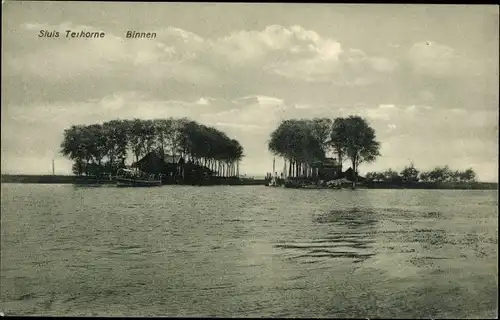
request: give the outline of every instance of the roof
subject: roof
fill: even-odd
[[[165,154],[164,159],[165,162],[168,163],[178,163],[181,158],[181,156],[179,155],[175,155],[175,156],[167,154]]]
[[[338,167],[339,165],[339,164],[336,159],[332,158],[326,158],[322,161],[317,161],[311,166],[316,167]]]
[[[148,159],[153,158],[151,157],[156,158],[156,160],[162,161],[167,164],[178,163],[181,157],[180,155],[175,155],[175,156],[167,154],[166,153],[163,157],[159,151],[151,151],[138,161],[133,163],[132,166],[133,167],[137,166],[138,164],[148,160]]]
[[[339,165],[337,160],[333,158],[327,158],[323,161],[323,165],[326,166],[337,166]]]
[[[153,163],[170,166],[177,165],[182,158],[179,154],[174,156],[167,154],[164,155],[163,160],[161,153],[157,151],[151,151],[138,161],[132,164],[131,167],[138,167],[142,164],[146,163],[146,166],[153,159]],[[203,170],[207,172],[214,173],[210,168],[205,167],[201,165],[191,163],[187,163],[186,166],[191,166],[194,168],[198,167],[203,168]]]

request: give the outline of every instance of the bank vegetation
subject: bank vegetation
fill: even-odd
[[[77,175],[90,175],[97,176],[105,174],[114,175],[118,169],[126,166],[126,161],[130,156],[135,162],[154,150],[166,157],[171,156],[173,162],[178,155],[186,162],[190,162],[210,168],[221,176],[237,175],[239,164],[244,155],[243,148],[237,140],[229,138],[225,133],[215,128],[207,126],[185,118],[177,119],[170,118],[166,119],[144,120],[139,119],[127,120],[112,120],[101,124],[79,125],[74,125],[64,131],[61,146],[61,153],[73,161],[73,173]]]

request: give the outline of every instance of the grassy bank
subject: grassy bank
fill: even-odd
[[[479,190],[498,190],[498,183],[486,182],[460,183],[451,183],[447,182],[441,183],[429,183],[425,182],[396,184],[388,182],[362,182],[357,185],[361,188],[376,189],[451,189],[464,190],[468,189]],[[1,176],[1,183],[20,183],[43,184],[113,184],[115,181],[104,178],[99,181],[94,177],[82,176],[56,175],[10,175],[6,174]],[[202,184],[205,185],[266,185],[266,179],[230,178],[214,177],[209,181]]]
[[[42,184],[112,184],[115,182],[106,178],[102,178],[99,182],[95,177],[89,176],[50,175],[17,175],[1,174],[1,183],[19,183]],[[229,178],[215,177],[210,181],[208,181],[202,185],[265,185],[265,179]]]
[[[56,184],[89,184],[96,183],[99,181],[94,177],[75,176],[63,175],[13,175],[1,174],[1,183],[23,183]],[[100,183],[105,184],[114,182],[107,179],[101,179]]]

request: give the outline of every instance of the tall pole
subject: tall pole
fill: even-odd
[[[275,173],[275,157],[273,157],[273,169],[272,174],[274,177]]]
[[[53,158],[52,160],[52,174],[54,177],[55,173],[55,163]]]

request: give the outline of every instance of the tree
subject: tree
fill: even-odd
[[[106,135],[102,124],[94,124],[88,126],[93,144],[92,153],[93,151],[93,159],[96,164],[101,165],[103,160],[106,155]]]
[[[385,170],[387,171],[382,172],[383,181],[394,183],[399,183],[402,181],[402,177],[399,174],[399,173],[391,169]]]
[[[333,150],[336,155],[338,162],[340,166],[340,170],[342,170],[342,165],[345,160],[345,156],[347,151],[346,148],[345,138],[347,129],[346,127],[346,123],[344,118],[337,118],[333,121],[330,133],[330,140],[329,142]]]
[[[117,120],[112,120],[103,124],[103,128],[106,146],[105,147],[107,155],[108,161],[107,168],[108,166],[109,173],[114,174],[117,169],[123,165],[125,160],[127,156],[127,147],[128,143],[127,128],[123,121]]]
[[[127,120],[113,120],[102,124],[93,124],[85,126],[72,126],[64,131],[63,140],[61,144],[61,153],[74,161],[73,170],[75,174],[92,173],[99,175],[106,167],[110,173],[125,165],[125,160],[129,146],[136,163],[140,157],[152,151],[156,148],[164,155],[166,150],[170,149],[173,157],[180,152],[182,158],[186,157],[195,164],[209,166],[213,169],[218,165],[222,174],[237,175],[239,163],[243,157],[243,148],[236,139],[231,139],[224,133],[214,128],[203,125],[185,118],[177,119],[170,119],[143,120],[139,119]]]
[[[269,151],[275,155],[288,159],[289,167],[289,171],[288,175],[292,177],[292,161],[293,163],[292,149],[293,147],[290,142],[292,135],[292,123],[289,119],[281,122],[279,126],[271,133],[270,139],[268,143],[268,147]]]
[[[72,169],[79,175],[92,173],[97,175],[100,173],[94,170],[99,167],[106,153],[106,140],[103,129],[103,126],[99,124],[95,124],[87,126],[73,126],[65,130],[63,140],[61,144],[61,153],[66,156],[75,161],[75,163]]]
[[[173,149],[174,145],[171,138],[174,134],[174,124],[173,119],[169,118],[170,119],[157,119],[153,120],[153,124],[155,133],[155,144],[163,158],[165,155],[167,150],[170,149],[172,150],[172,154],[174,153]]]
[[[127,129],[127,139],[133,155],[135,162],[138,162],[140,157],[142,153],[142,138],[141,140],[143,122],[139,119],[136,118],[132,120],[126,120],[124,123]]]
[[[342,161],[344,155],[348,157],[351,162],[353,173],[353,187],[355,189],[359,165],[364,162],[373,162],[379,154],[380,144],[376,139],[375,130],[369,126],[366,120],[358,116],[350,116],[347,118],[338,118],[334,120],[334,124],[332,128],[331,142],[339,157],[339,161]]]
[[[412,162],[411,164],[403,169],[400,174],[403,182],[415,183],[419,181],[419,172],[414,166]]]
[[[80,159],[76,159],[73,164],[72,167],[72,172],[73,174],[81,176],[83,173],[85,169],[85,163]]]
[[[384,176],[377,172],[369,172],[365,174],[365,179],[370,182],[377,181],[384,181]]]
[[[69,128],[64,130],[63,136],[63,140],[61,144],[61,153],[65,156],[74,161],[73,171],[75,174],[82,175],[85,171],[85,165],[86,161],[88,152],[83,145],[84,141],[83,133],[84,127],[74,125]]]
[[[243,152],[243,148],[236,139],[232,139],[230,144],[231,156],[230,158],[232,162],[233,170],[233,176],[239,176],[239,163],[243,157],[244,156]]]
[[[476,174],[472,168],[467,168],[461,175],[461,177],[462,181],[469,182],[475,182],[476,180]]]
[[[428,173],[429,177],[429,180],[436,183],[441,183],[447,181],[449,181],[452,173],[448,166],[443,166],[445,167],[437,167],[432,170]]]
[[[374,172],[367,172],[365,175],[365,180],[369,182],[375,181],[376,179],[376,173]]]
[[[298,120],[285,120],[281,122],[277,129],[272,132],[268,144],[268,148],[273,154],[281,157],[288,161],[289,168],[288,176],[309,176],[312,163],[325,159],[326,139],[325,127],[326,120],[306,120],[302,119]]]
[[[475,179],[476,175],[472,168],[469,168],[464,171],[452,171],[450,174],[450,181],[453,182],[475,182]]]
[[[329,142],[330,142],[331,131],[332,129],[332,124],[333,124],[331,120],[327,118],[314,118],[312,121],[312,132],[316,140],[320,145],[322,150],[325,155],[328,153],[330,146]]]
[[[157,140],[156,135],[156,129],[153,120],[143,120],[142,123],[140,139],[142,147],[142,155],[144,155],[152,151],[154,147]]]
[[[419,175],[419,180],[423,182],[431,182],[430,175],[430,173],[426,171],[425,172],[421,172]]]
[[[475,182],[476,174],[472,168],[469,168],[464,171],[452,170],[447,166],[439,167],[439,166],[429,171],[420,173],[419,177],[421,181],[426,182],[436,183],[449,182]]]

